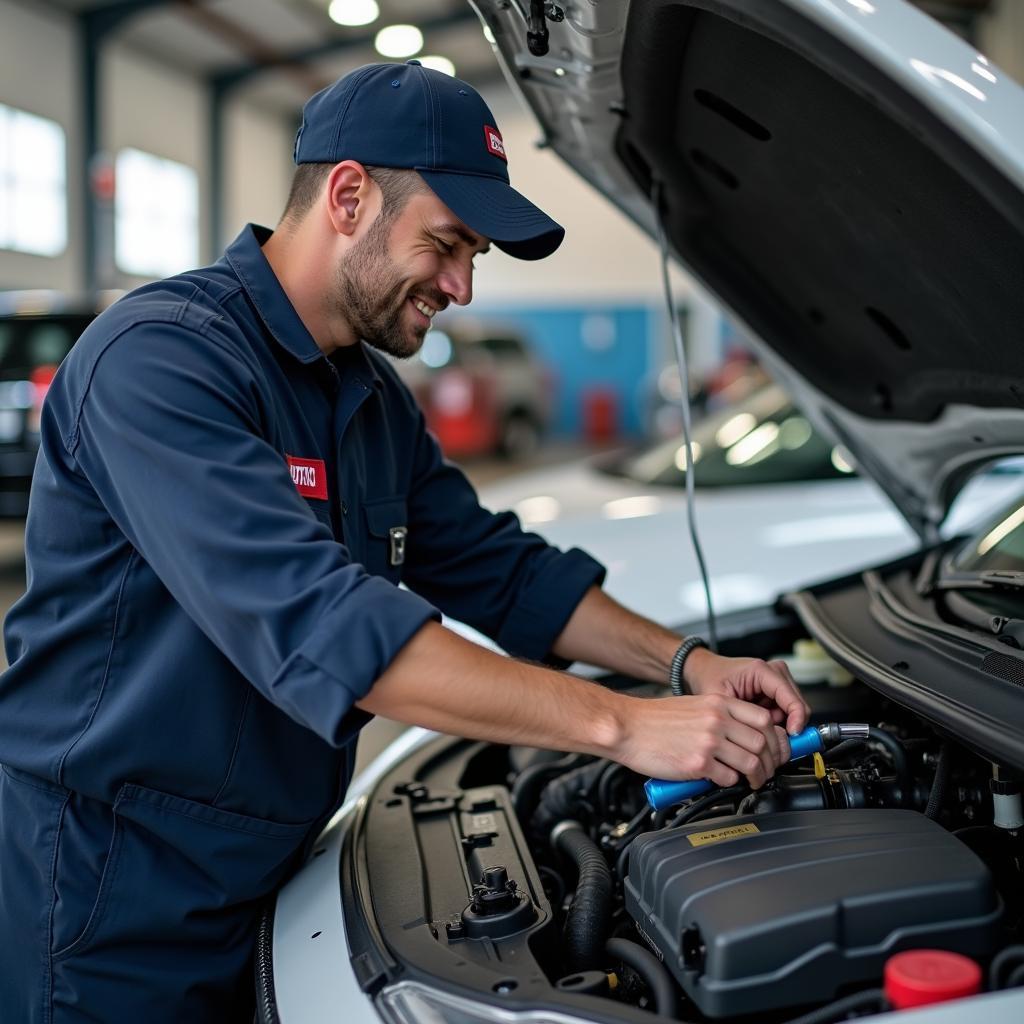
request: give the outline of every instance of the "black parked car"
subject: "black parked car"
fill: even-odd
[[[39,443],[39,426],[42,403],[59,365],[96,313],[82,308],[68,309],[53,301],[29,304],[26,300],[7,297],[4,305],[0,305],[0,518],[22,518],[27,510],[30,483]]]

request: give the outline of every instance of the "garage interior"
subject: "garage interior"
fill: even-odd
[[[687,357],[686,411],[656,240],[560,159],[497,56],[493,36],[467,0],[0,0],[0,607],[4,616],[26,590],[24,535],[42,404],[59,365],[91,318],[136,288],[216,261],[247,224],[277,225],[289,193],[295,135],[307,98],[366,63],[415,60],[477,88],[500,123],[513,186],[566,227],[565,241],[554,255],[534,263],[494,250],[476,263],[471,306],[441,311],[416,355],[398,368],[446,456],[462,468],[489,509],[514,511],[523,525],[559,545],[592,550],[607,567],[609,593],[673,628],[702,620],[708,590],[725,617],[768,604],[777,593],[905,555],[921,538],[866,479],[839,433],[829,434],[776,380],[751,331],[714,293],[676,262],[670,272],[676,318]],[[629,890],[624,903],[657,956],[674,926],[679,977],[708,955],[698,931],[676,908],[700,903],[702,885],[729,887],[733,908],[750,898],[750,879],[716,879],[699,857],[702,840],[692,824],[688,843],[665,849],[643,834],[630,855],[653,876],[664,861],[689,857],[696,880],[671,891]],[[1024,84],[1024,3],[1017,0],[914,0],[914,6],[974,47],[982,64]],[[1019,236],[977,217],[979,237],[973,265],[949,273],[973,297],[985,293],[988,334],[1020,341],[1020,321],[994,305],[1001,293],[1021,304]],[[399,794],[409,804],[442,800],[452,780],[476,779],[482,826],[459,840],[485,877],[490,861],[471,852],[498,806],[487,794],[495,773],[458,747],[420,756],[427,795]],[[807,319],[786,355],[812,381],[832,375],[849,383],[849,406],[870,419],[891,396],[856,394],[863,352],[807,352],[827,314],[802,297]],[[757,657],[785,656],[797,681],[832,674],[837,691],[853,677],[814,642],[782,627],[765,633]],[[992,914],[976,878],[956,890],[956,857],[926,829],[920,840],[951,873],[935,881],[935,899],[948,899],[967,933]],[[747,986],[726,981],[693,999],[707,1020],[769,1006],[772,986],[756,979]],[[890,166],[894,193],[909,207],[956,193],[941,167],[921,186],[930,169],[923,145],[910,167]],[[868,308],[887,373],[899,374],[908,343],[904,300],[921,292],[892,291],[900,315]],[[687,532],[686,470],[713,496],[701,523],[714,585],[702,584]],[[768,129],[697,87],[681,117],[709,115],[724,140],[740,121],[747,141]],[[363,729],[356,752],[356,777],[408,729],[380,716]],[[821,129],[830,156],[810,168],[855,163],[868,135]],[[533,5],[527,0],[481,0],[479,7],[524,10],[541,7],[553,26],[602,0]],[[703,173],[735,191],[732,173],[700,153],[672,151],[669,139],[661,172],[704,160]],[[892,282],[889,257],[911,262],[919,250],[901,247],[901,223],[884,220],[890,247],[878,257],[877,280]],[[394,997],[389,1021],[425,1019],[433,1004],[411,989]],[[743,30],[729,21],[737,52],[761,75],[779,71]],[[800,122],[806,82],[795,75],[778,112],[784,130]],[[901,399],[923,421],[933,419],[927,369]],[[607,985],[582,955],[566,988],[587,995]],[[896,865],[917,834],[909,823],[905,834],[872,850],[881,863]],[[371,838],[383,859],[410,837],[381,824]],[[780,271],[795,293],[814,285],[799,259]],[[954,506],[952,521],[967,529],[987,491]],[[1016,455],[1007,449],[998,494],[1015,494]],[[774,250],[755,224],[743,250],[755,260]],[[474,899],[516,904],[515,886],[485,892],[477,880]],[[386,971],[367,953],[365,991],[380,992]],[[424,811],[415,842],[463,827],[454,819],[428,827]],[[725,298],[741,276],[725,265],[709,282]],[[763,194],[746,191],[736,217],[752,224]],[[808,870],[825,889],[844,867],[832,862]],[[752,516],[741,487],[766,487],[764,504]],[[935,307],[919,318],[935,340],[946,307]],[[723,92],[739,68],[702,68]],[[516,767],[529,779],[551,781],[540,760]],[[879,174],[894,152],[885,147],[864,160]],[[406,908],[390,905],[382,915],[399,933]],[[735,91],[756,105],[759,79]],[[810,180],[791,184],[790,201],[815,188]],[[512,958],[529,954],[525,941],[502,948]],[[694,443],[687,448],[680,431],[691,414]],[[470,914],[470,929],[492,941],[492,933]],[[768,223],[781,232],[788,214],[780,208]],[[867,0],[834,0],[836,5],[875,9]],[[951,217],[973,217],[969,197]],[[549,880],[522,867],[538,891]],[[765,1019],[786,1021],[780,1001]],[[973,348],[959,370],[971,377]],[[852,927],[872,929],[872,911]],[[1001,677],[1020,687],[1013,665]],[[615,774],[602,783],[614,797]],[[764,563],[749,561],[755,543]]]

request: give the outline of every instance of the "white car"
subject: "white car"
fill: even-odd
[[[696,513],[716,612],[763,606],[777,594],[914,551],[919,538],[874,482],[855,475],[852,455],[816,431],[777,385],[769,385],[696,425],[694,432]],[[671,628],[701,618],[706,604],[697,564],[686,529],[687,515],[684,487],[685,449],[678,440],[667,440],[633,451],[609,453],[567,465],[543,468],[502,479],[480,489],[481,503],[496,511],[512,509],[524,524],[561,548],[582,547],[608,567],[605,590],[627,606]],[[941,528],[946,537],[967,531],[1024,489],[1024,460],[1012,458],[970,481]]]
[[[671,249],[757,339],[760,358],[812,423],[881,487],[918,539],[913,551],[879,567],[786,593],[769,608],[721,616],[720,650],[766,656],[807,639],[854,678],[848,686],[807,688],[818,742],[851,736],[812,767],[788,766],[757,794],[716,790],[652,815],[640,779],[614,763],[409,732],[364,773],[261,929],[257,974],[261,1020],[297,1023],[567,1024],[651,1019],[834,1022],[855,1014],[896,1024],[890,1009],[915,1005],[918,1024],[1024,1020],[1020,837],[1024,759],[1024,507],[1014,502],[967,541],[944,541],[941,523],[976,469],[1024,450],[1024,91],[975,50],[902,0],[610,0],[530,6],[529,42],[522,4],[478,0],[499,55],[556,153],[654,237],[662,219]],[[648,573],[685,583],[683,528],[674,528]],[[749,510],[736,517],[733,538],[759,524]]]

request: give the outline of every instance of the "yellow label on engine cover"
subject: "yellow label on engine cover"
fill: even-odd
[[[746,835],[759,833],[759,828],[754,824],[745,824],[716,829],[698,833],[694,833],[687,836],[690,844],[696,847],[737,838]]]

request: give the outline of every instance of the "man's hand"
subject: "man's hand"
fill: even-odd
[[[757,659],[721,657],[699,647],[687,657],[684,668],[684,679],[693,695],[717,694],[752,702],[769,710],[772,723],[785,724],[788,735],[795,735],[806,727],[810,710],[800,693],[785,663],[780,661],[765,662]]]
[[[670,697],[657,699],[628,698],[632,703],[625,719],[625,733],[619,749],[610,755],[641,774],[672,780],[708,778],[721,787],[735,785],[744,775],[755,790],[763,785],[789,757],[789,745],[784,731],[774,725],[768,709],[735,697],[711,694],[703,696]]]

